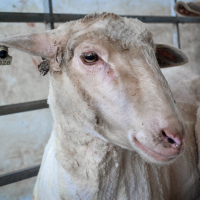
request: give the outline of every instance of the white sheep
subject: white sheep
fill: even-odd
[[[199,158],[196,142],[200,143],[198,136],[200,118],[197,119],[196,114],[199,103],[198,83],[199,77],[191,74],[190,78],[186,77],[189,73],[180,69],[168,69],[164,71],[173,91],[175,99],[172,94],[167,82],[159,68],[181,65],[188,61],[184,53],[172,46],[153,44],[152,35],[143,23],[135,19],[122,18],[114,14],[103,13],[87,16],[83,19],[63,24],[58,29],[40,33],[10,37],[0,40],[0,44],[21,50],[46,59],[45,66],[49,66],[50,83],[48,100],[54,121],[52,134],[46,147],[34,190],[33,199],[38,200],[56,200],[60,199],[71,200],[81,199],[86,200],[124,200],[128,199],[135,200],[191,200],[196,199],[200,196],[199,183],[200,174],[198,167]],[[196,132],[193,128],[197,120]],[[172,73],[178,71],[177,75]]]

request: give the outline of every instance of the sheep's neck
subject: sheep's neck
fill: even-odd
[[[69,160],[73,161],[72,162],[70,167],[77,168],[77,170],[83,166],[87,165],[89,161],[93,165],[100,167],[109,159],[110,161],[111,157],[116,166],[117,164],[118,166],[119,154],[121,154],[123,150],[119,147],[117,147],[112,144],[108,143],[97,137],[93,136],[89,133],[85,131],[78,130],[78,127],[74,128],[71,130],[59,125],[58,124],[55,128],[56,136],[57,139],[56,144],[57,148],[56,149],[56,155],[58,160],[62,165],[63,166],[69,165]]]
[[[124,150],[111,144],[109,144],[98,138],[93,136],[86,132],[80,132],[76,131],[72,132],[66,130],[60,126],[57,126],[56,131],[57,138],[56,145],[56,158],[59,164],[64,170],[72,182],[76,187],[80,189],[82,184],[86,186],[85,190],[91,191],[91,188],[94,188],[95,192],[102,191],[102,187],[105,187],[105,183],[110,184],[108,180],[112,180],[113,183],[115,183],[115,186],[112,185],[113,189],[117,188],[119,176],[120,175],[122,155]]]
[[[67,183],[71,187],[76,189],[76,194],[88,193],[88,195],[92,195],[90,199],[103,199],[104,195],[110,199],[119,199],[121,194],[125,195],[127,199],[129,195],[128,193],[138,189],[144,186],[141,191],[144,191],[149,189],[148,172],[148,165],[140,157],[137,153],[109,144],[98,138],[90,136],[90,134],[78,132],[68,132],[57,125],[56,134],[57,134],[56,151],[56,156],[60,171],[65,173],[59,173],[57,178],[61,181],[60,186],[61,187]],[[126,191],[127,186],[131,187],[132,191]],[[76,137],[82,138],[76,141]],[[151,194],[147,190],[147,196]],[[67,195],[64,190],[63,196]],[[112,196],[106,196],[105,193],[106,193]],[[138,193],[138,196],[143,195]],[[137,173],[140,176],[136,176]],[[115,198],[112,198],[114,194]]]

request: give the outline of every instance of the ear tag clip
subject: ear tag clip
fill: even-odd
[[[12,57],[9,55],[8,54],[8,47],[2,46],[0,46],[0,65],[11,65],[12,61]]]

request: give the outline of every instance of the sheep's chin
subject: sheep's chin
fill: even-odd
[[[149,149],[143,145],[138,141],[136,137],[134,137],[134,143],[137,149],[138,154],[146,161],[153,164],[164,165],[168,165],[172,163],[176,160],[177,156],[168,158],[169,157],[166,157],[155,152]]]

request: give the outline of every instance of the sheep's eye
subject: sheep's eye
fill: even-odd
[[[82,59],[84,63],[89,64],[91,64],[97,61],[98,61],[99,58],[97,54],[93,52],[89,53],[88,53],[81,55],[81,59]]]

